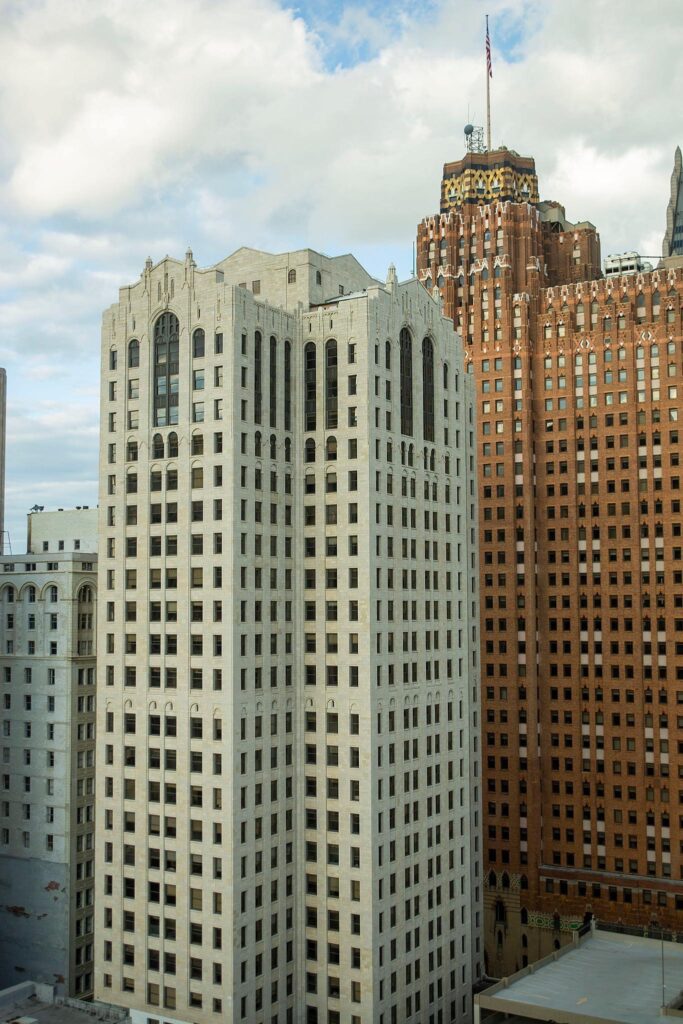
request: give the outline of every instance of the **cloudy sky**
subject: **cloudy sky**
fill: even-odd
[[[96,503],[100,311],[117,298],[118,286],[137,280],[146,257],[182,256],[189,243],[200,266],[209,265],[244,244],[279,252],[307,245],[331,254],[353,251],[372,273],[382,276],[393,259],[402,278],[410,274],[415,222],[438,208],[440,165],[462,155],[462,125],[484,120],[484,13],[490,14],[493,61],[493,140],[536,158],[543,197],[563,201],[570,219],[591,219],[600,229],[604,254],[637,247],[645,255],[659,254],[675,144],[683,142],[679,97],[683,94],[683,2],[658,0],[646,8],[637,0],[422,0],[369,0],[356,4],[333,0],[123,0],[0,0],[0,362],[8,372],[7,521],[13,552],[25,550],[24,513],[35,503],[51,507]]]

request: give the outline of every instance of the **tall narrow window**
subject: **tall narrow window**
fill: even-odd
[[[255,331],[254,358],[254,418],[256,423],[260,424],[262,421],[262,337],[260,331]]]
[[[197,328],[193,334],[193,357],[198,358],[204,357],[205,353],[205,331],[201,328]]]
[[[304,409],[305,431],[316,430],[316,348],[314,342],[309,342],[304,349]]]
[[[291,430],[291,342],[286,341],[284,355],[284,426],[285,430]]]
[[[152,457],[156,459],[160,459],[164,458],[164,441],[161,434],[155,434],[153,438],[152,449]]]
[[[275,336],[271,336],[269,347],[269,426],[274,429],[277,425],[276,421],[277,417],[277,344]]]
[[[165,426],[178,423],[179,359],[179,322],[175,315],[167,312],[162,314],[156,322],[154,329],[154,426]]]
[[[131,368],[139,366],[140,350],[139,342],[137,339],[133,339],[129,342],[128,351],[128,366]]]
[[[336,429],[338,424],[338,371],[337,344],[335,340],[329,340],[326,345],[325,354],[325,398],[326,424],[327,428]]]
[[[424,337],[422,347],[423,379],[423,438],[428,441],[434,441],[434,360],[433,345],[430,338]]]
[[[400,392],[401,414],[401,434],[413,436],[413,385],[412,362],[412,338],[407,328],[403,328],[400,333]]]

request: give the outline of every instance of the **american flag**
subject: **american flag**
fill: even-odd
[[[488,23],[488,16],[486,16],[486,56],[487,68],[488,76],[492,78],[492,70],[491,49],[489,32]]]

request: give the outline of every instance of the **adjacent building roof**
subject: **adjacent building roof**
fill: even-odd
[[[683,944],[599,931],[593,931],[577,945],[567,946],[552,956],[515,974],[477,996],[475,1002],[497,1014],[513,1015],[516,1019],[551,1021],[555,1024],[578,1024],[587,1020],[624,1024],[655,1024],[661,1020],[662,1006],[679,1005],[683,983]],[[487,1015],[486,1024],[494,1024],[494,1018]]]

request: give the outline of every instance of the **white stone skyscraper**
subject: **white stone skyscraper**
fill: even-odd
[[[459,339],[436,301],[415,281],[378,283],[351,256],[328,258],[309,250],[274,256],[244,248],[210,269],[198,270],[192,257],[147,264],[138,283],[124,288],[103,321],[100,543],[96,997],[131,1007],[135,1021],[357,1024],[470,1020],[471,990],[481,966],[476,474],[473,398]]]

